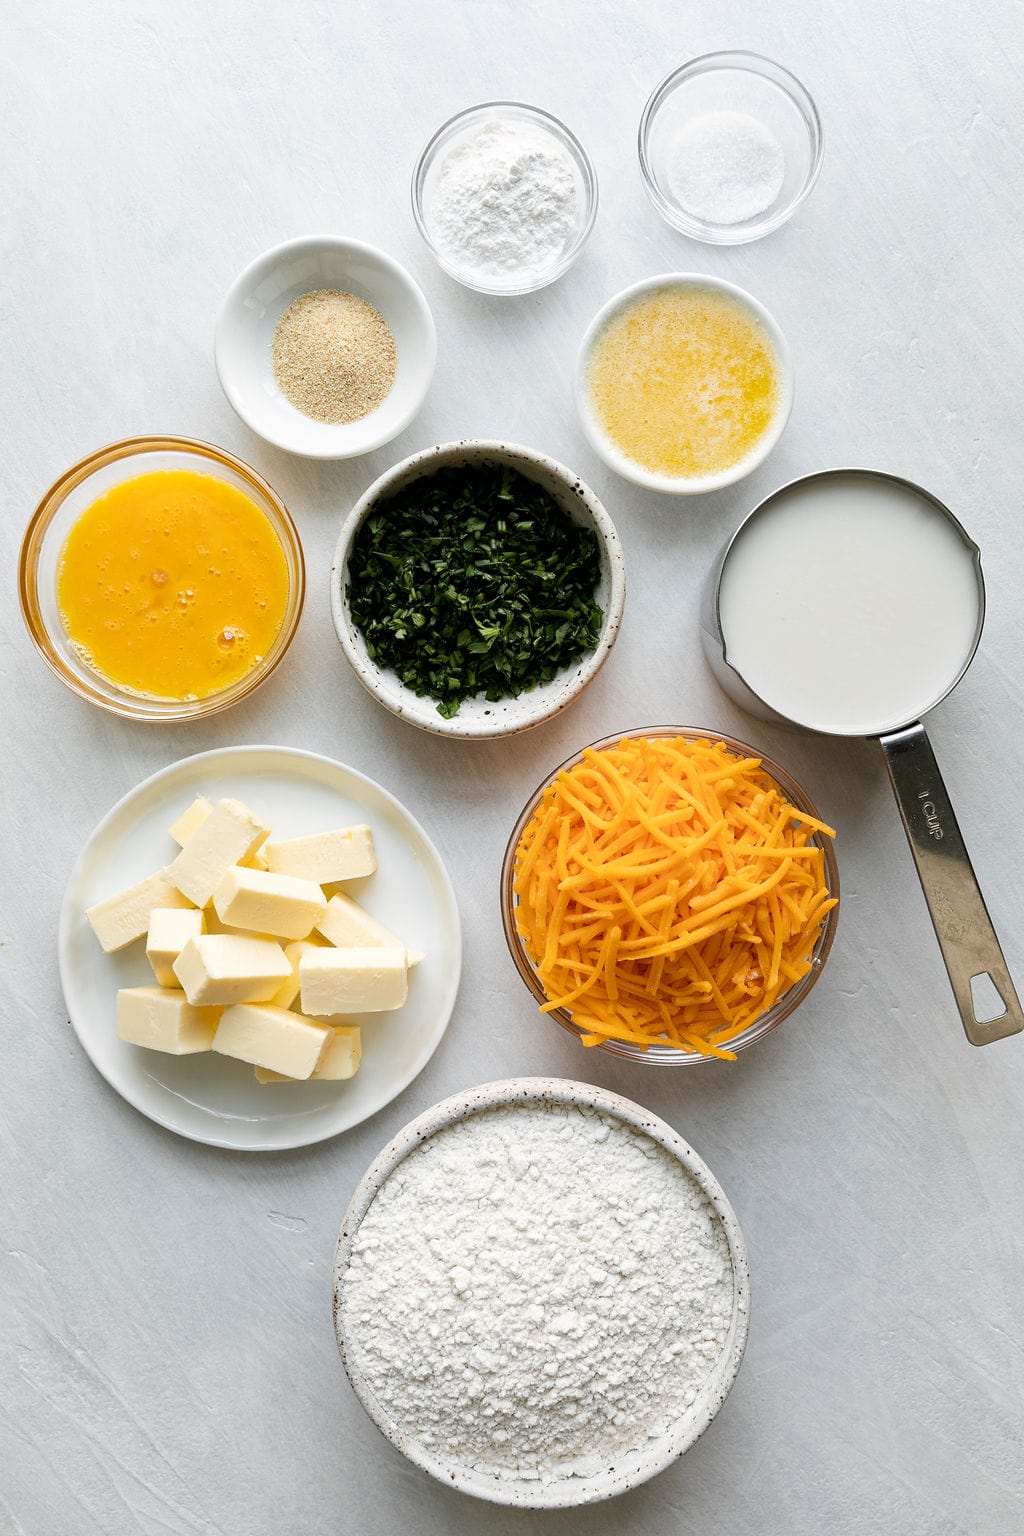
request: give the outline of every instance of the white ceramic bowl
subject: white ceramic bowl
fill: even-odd
[[[718,277],[689,273],[668,273],[644,279],[619,292],[601,308],[586,331],[578,353],[574,379],[574,392],[579,416],[587,438],[606,464],[625,478],[648,489],[676,495],[696,495],[718,490],[739,481],[759,466],[778,442],[790,416],[794,390],[792,360],[784,335],[770,312],[747,291]],[[591,409],[587,373],[592,350],[599,335],[619,312],[642,295],[664,288],[710,289],[728,295],[747,309],[768,335],[777,353],[780,394],[776,417],[752,450],[734,465],[716,474],[700,477],[669,476],[650,471],[623,453],[604,431]]]
[[[417,283],[397,261],[371,245],[338,236],[322,235],[295,239],[272,248],[246,267],[228,291],[218,318],[215,337],[215,364],[226,398],[243,421],[261,436],[278,447],[310,458],[341,459],[368,453],[391,440],[411,422],[423,403],[433,375],[437,338],[431,312]],[[380,311],[396,339],[397,368],[394,386],[380,406],[359,421],[341,424],[322,423],[304,415],[285,398],[274,378],[271,357],[273,334],[283,313],[301,294],[321,288],[338,288],[364,298]]]
[[[343,650],[363,686],[396,715],[425,730],[440,735],[478,739],[508,735],[537,725],[566,709],[596,675],[611,651],[620,627],[625,597],[624,559],[618,535],[606,509],[586,484],[562,464],[534,450],[496,441],[472,440],[435,446],[407,458],[380,476],[357,502],[342,526],[331,571],[331,607],[335,628]],[[441,468],[482,462],[506,463],[542,486],[574,521],[594,528],[600,545],[601,576],[595,597],[605,613],[597,646],[550,681],[515,697],[491,702],[479,697],[466,700],[452,719],[441,717],[432,698],[417,696],[389,669],[384,669],[369,658],[362,635],[352,620],[346,589],[346,568],[353,540],[366,518],[404,486]]]
[[[486,1084],[443,1101],[408,1124],[381,1152],[356,1188],[342,1227],[335,1256],[333,1301],[336,1336],[344,1365],[355,1393],[377,1427],[411,1462],[449,1487],[498,1504],[535,1508],[566,1508],[591,1503],[622,1493],[661,1472],[695,1443],[721,1408],[738,1373],[747,1338],[749,1315],[749,1267],[743,1238],[736,1216],[717,1180],[700,1157],[668,1124],[628,1099],[590,1084],[552,1078],[518,1078]],[[555,1103],[592,1107],[649,1136],[684,1166],[706,1195],[722,1223],[731,1258],[734,1283],[732,1314],[725,1346],[693,1404],[661,1435],[590,1478],[572,1477],[546,1482],[500,1478],[446,1460],[408,1436],[385,1412],[352,1360],[343,1303],[343,1291],[355,1234],[375,1197],[401,1160],[433,1134],[458,1121],[497,1106]]]

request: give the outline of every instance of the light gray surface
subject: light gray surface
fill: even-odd
[[[1021,428],[1021,10],[997,2],[775,6],[590,3],[426,3],[74,5],[67,1],[8,10],[3,54],[2,351],[5,739],[4,1065],[1,1075],[0,1530],[23,1536],[275,1536],[279,1533],[700,1536],[1014,1536],[1024,1525],[1022,1277],[1024,1039],[974,1051],[964,1042],[876,748],[771,731],[738,713],[713,686],[696,644],[696,593],[718,545],[756,498],[795,474],[836,463],[868,463],[922,480],[958,513],[983,547],[991,617],[972,673],[932,720],[934,742],[1018,984],[1024,979],[1022,647]],[[753,1310],[750,1351],[725,1411],[681,1464],[632,1496],[577,1516],[497,1513],[428,1482],[388,1449],[354,1401],[334,1352],[328,1304],[332,1243],[362,1169],[401,1124],[446,1093],[520,1072],[585,1077],[645,1102],[681,1130],[711,1165],[738,1211],[751,1253]],[[425,822],[456,877],[467,934],[464,985],[451,1030],[428,1071],[397,1103],[349,1136],[303,1155],[232,1157],[177,1141],[125,1107],[93,1072],[65,1024],[53,952],[59,899],[79,844],[117,796],[173,757],[234,740],[290,743],[332,754],[382,779]],[[773,749],[839,825],[844,912],[827,975],[802,1011],[738,1065],[654,1073],[586,1052],[537,1016],[503,949],[495,890],[503,838],[530,789],[569,750],[610,730],[660,722],[709,724]],[[377,707],[347,670],[330,626],[326,576],[340,517],[385,465],[430,442],[468,434],[521,439],[574,465],[605,499],[625,543],[631,589],[618,650],[589,693],[563,717],[519,741],[478,746],[422,736]],[[255,699],[203,727],[141,727],[106,718],[63,690],[29,649],[12,598],[18,538],[35,500],[72,459],[120,435],[163,429],[222,442],[262,469],[290,503],[305,542],[312,589],[291,657]],[[435,309],[440,345],[437,379],[422,417],[387,450],[338,467],[295,461],[252,437],[223,402],[211,364],[212,322],[221,295],[242,265],[274,241],[321,227],[377,241],[410,265]],[[786,329],[797,365],[797,405],[782,444],[752,480],[711,498],[677,503],[620,484],[585,446],[569,400],[575,342],[603,298],[641,275],[674,268],[715,272],[752,288]],[[723,45],[757,48],[794,68],[818,99],[826,127],[826,169],[805,210],[767,241],[731,251],[698,247],[662,225],[642,193],[633,140],[645,95],[674,62]],[[492,301],[461,290],[433,268],[407,208],[408,172],[439,120],[475,100],[515,95],[562,114],[591,150],[602,183],[599,223],[578,267],[552,289],[521,300]]]

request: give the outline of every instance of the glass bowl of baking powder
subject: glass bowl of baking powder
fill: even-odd
[[[334,1319],[339,1350],[356,1396],[379,1429],[411,1462],[447,1486],[499,1505],[566,1509],[615,1496],[663,1471],[694,1444],[721,1408],[739,1371],[748,1332],[749,1270],[744,1241],[733,1209],[708,1166],[673,1128],[636,1103],[594,1085],[552,1078],[520,1078],[485,1084],[444,1101],[409,1123],[379,1155],[356,1189],[339,1237],[334,1270]]]
[[[585,149],[572,132],[553,115],[524,103],[497,100],[469,108],[444,123],[428,142],[415,167],[411,190],[413,214],[420,233],[441,269],[464,286],[495,297],[531,293],[555,281],[575,262],[593,227],[598,205],[597,175]]]

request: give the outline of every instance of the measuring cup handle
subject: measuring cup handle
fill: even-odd
[[[895,796],[968,1040],[978,1047],[1024,1030],[1024,1016],[925,730],[917,723],[880,738]],[[979,1005],[985,1013],[981,991],[976,995],[971,981],[984,982],[991,997],[993,987],[1004,1007],[995,1017],[979,1018]]]

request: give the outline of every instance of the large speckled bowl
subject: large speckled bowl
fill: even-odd
[[[749,1268],[744,1240],[737,1219],[717,1180],[696,1152],[668,1124],[630,1100],[591,1084],[552,1078],[518,1078],[484,1084],[443,1101],[409,1123],[382,1151],[357,1186],[341,1230],[335,1256],[333,1300],[336,1337],[346,1372],[361,1403],[382,1433],[414,1464],[448,1486],[497,1504],[533,1508],[565,1508],[596,1502],[629,1490],[665,1469],[695,1443],[721,1408],[737,1375],[747,1339],[749,1311]],[[551,1104],[584,1105],[616,1118],[653,1139],[684,1166],[705,1193],[722,1224],[728,1245],[734,1279],[733,1310],[725,1346],[693,1404],[657,1439],[650,1439],[597,1475],[540,1481],[498,1478],[444,1459],[415,1441],[384,1410],[353,1361],[342,1299],[355,1236],[370,1206],[398,1163],[425,1140],[453,1123],[497,1107]]]
[[[437,735],[476,739],[509,735],[545,722],[567,708],[597,674],[612,649],[620,627],[625,597],[624,557],[618,536],[608,512],[587,485],[562,464],[532,449],[496,441],[472,440],[435,446],[405,459],[379,477],[354,506],[342,526],[331,571],[331,611],[340,643],[359,680],[367,690],[398,717]],[[363,522],[405,486],[444,467],[484,463],[508,465],[542,486],[575,522],[594,528],[599,540],[601,575],[596,595],[604,616],[597,647],[548,682],[512,698],[489,701],[480,696],[465,701],[452,719],[441,717],[432,698],[418,696],[401,682],[393,670],[382,668],[369,657],[362,634],[352,620],[346,589],[348,558],[356,535]]]

